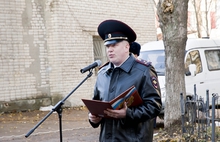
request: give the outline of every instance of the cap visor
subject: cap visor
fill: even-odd
[[[108,45],[117,43],[123,41],[125,39],[116,39],[114,40],[110,40],[105,42],[104,45],[107,46]]]
[[[107,45],[114,44],[120,41],[118,40],[110,40],[108,41],[107,41],[103,44],[106,46]]]

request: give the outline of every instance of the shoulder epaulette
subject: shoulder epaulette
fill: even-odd
[[[151,65],[151,62],[145,61],[147,60],[140,59],[135,60],[139,63],[144,65],[148,67]]]
[[[103,67],[109,64],[109,62],[106,62],[106,63],[99,67],[99,70]]]

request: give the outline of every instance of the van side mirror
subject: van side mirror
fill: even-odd
[[[190,64],[189,66],[189,70],[191,74],[191,76],[195,76],[196,74],[196,65],[194,64]]]
[[[185,74],[187,76],[191,76],[191,72],[190,71],[186,71]]]

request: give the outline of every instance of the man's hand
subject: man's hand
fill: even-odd
[[[126,116],[127,106],[126,101],[123,106],[124,107],[119,110],[108,109],[104,111],[104,113],[113,118],[125,118]]]
[[[102,118],[95,115],[92,115],[90,112],[89,115],[89,119],[91,122],[96,124],[100,122]]]

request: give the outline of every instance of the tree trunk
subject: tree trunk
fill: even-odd
[[[159,19],[160,27],[162,31],[164,44],[165,48],[165,62],[166,70],[165,74],[166,84],[165,83],[166,91],[165,112],[164,119],[164,123],[165,129],[169,127],[173,124],[177,122],[181,122],[180,97],[181,92],[185,95],[185,80],[184,78],[185,74],[184,61],[185,49],[187,37],[187,22],[188,0],[160,0],[157,6],[158,15]],[[182,123],[177,123],[180,124]]]
[[[211,29],[209,28],[208,17],[209,19],[208,13],[209,15],[210,8],[212,4],[213,1],[211,0],[209,4],[208,4],[207,0],[205,0],[205,16],[206,30],[206,37],[210,37],[210,31]],[[209,8],[208,9],[208,7],[209,7]]]
[[[201,31],[202,21],[202,14],[200,9],[201,7],[201,0],[193,0],[194,9],[195,9],[196,23],[197,27],[196,25],[197,29],[197,33],[199,39],[200,38],[202,37],[201,33],[202,29]]]

